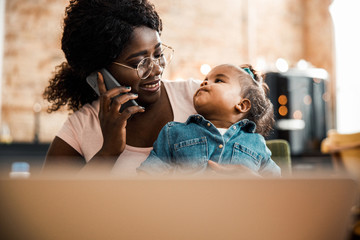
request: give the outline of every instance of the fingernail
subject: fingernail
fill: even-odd
[[[132,88],[129,86],[124,87],[129,90],[130,89]]]
[[[141,106],[139,107],[144,110],[145,110],[145,107]]]
[[[131,94],[135,97],[138,97],[138,94],[134,93]]]

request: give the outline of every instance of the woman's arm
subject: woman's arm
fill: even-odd
[[[101,150],[87,163],[82,155],[78,153],[75,149],[59,137],[55,137],[48,150],[42,170],[42,174],[54,176],[54,175],[69,176],[80,173],[84,174],[88,173],[101,172],[109,172],[112,168],[118,156],[108,154]]]
[[[127,121],[133,114],[146,111],[140,106],[132,106],[127,108],[121,113],[119,112],[122,105],[132,99],[136,99],[138,95],[130,94],[129,93],[131,89],[122,86],[108,90],[106,88],[102,74],[99,71],[98,76],[98,84],[100,96],[100,108],[98,117],[99,117],[100,124],[103,137],[103,144],[100,150],[84,167],[81,171],[82,174],[95,173],[108,173],[113,167],[120,154],[124,151],[126,143],[126,129]]]
[[[127,108],[121,113],[119,113],[122,104],[123,104],[129,100],[137,98],[137,96],[132,94],[123,94],[129,92],[130,89],[123,87],[115,88],[107,91],[104,82],[103,77],[99,72],[98,79],[98,83],[100,95],[100,109],[98,117],[99,117],[101,129],[103,137],[103,145],[93,158],[86,162],[82,155],[80,154],[72,147],[59,137],[56,137],[52,143],[47,154],[43,170],[44,173],[50,172],[59,172],[67,174],[73,174],[79,172],[80,168],[82,173],[107,172],[107,173],[111,170],[120,154],[124,151],[126,140],[126,124],[130,116],[138,112],[144,112],[144,109],[139,106],[134,106]]]
[[[51,173],[72,174],[77,172],[84,166],[86,162],[84,158],[73,148],[63,140],[56,136],[50,146],[46,156],[44,165],[43,166],[42,173],[46,174]]]

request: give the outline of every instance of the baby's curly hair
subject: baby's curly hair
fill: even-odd
[[[274,123],[275,123],[273,105],[268,97],[269,91],[269,87],[264,81],[264,75],[257,71],[249,64],[244,64],[239,67],[243,69],[247,68],[254,74],[254,78],[248,75],[251,80],[253,84],[249,85],[249,87],[245,88],[243,93],[243,97],[249,99],[251,103],[251,108],[246,117],[251,121],[255,122],[256,126],[256,132],[264,136],[269,135],[273,129]]]
[[[132,34],[135,27],[144,26],[148,27],[157,31],[161,34],[162,28],[162,22],[155,9],[154,5],[146,0],[70,0],[70,4],[66,7],[65,14],[62,41],[62,49],[65,55],[67,61],[57,66],[53,78],[49,80],[49,85],[45,90],[43,95],[51,104],[48,109],[48,112],[56,111],[63,106],[68,105],[68,109],[75,111],[82,107],[85,103],[90,103],[98,98],[98,97],[86,82],[86,76],[95,71],[108,65],[120,55],[131,39]]]

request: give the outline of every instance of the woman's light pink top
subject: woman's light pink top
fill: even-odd
[[[78,111],[69,116],[69,117],[57,135],[59,137],[81,154],[87,162],[99,151],[103,143],[103,138],[98,117],[99,107],[99,101],[97,100],[90,104],[86,104]],[[163,83],[167,91],[174,115],[174,121],[185,122],[188,116],[195,113],[195,110],[193,106],[193,95],[198,88],[201,82],[197,80],[172,81],[162,80]],[[121,176],[132,176],[136,175],[136,169],[146,158],[152,149],[152,147],[144,148],[134,147],[126,145],[124,152],[119,157],[113,168],[112,173]]]

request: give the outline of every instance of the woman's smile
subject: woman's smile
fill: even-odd
[[[153,81],[145,83],[140,85],[139,87],[141,90],[151,92],[155,92],[159,90],[160,88],[161,83],[160,80],[155,80],[157,81]]]

